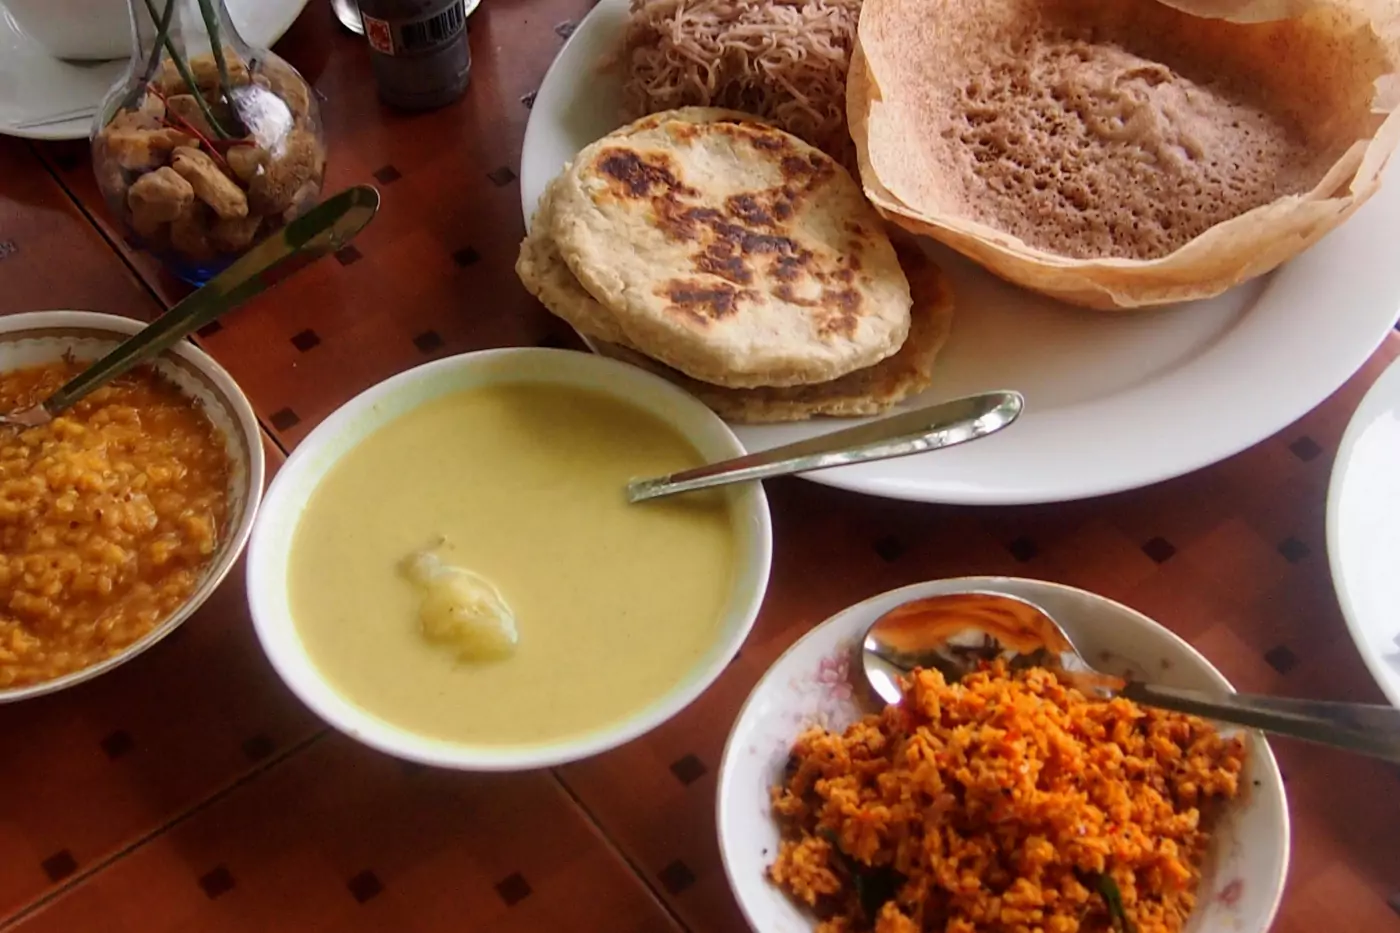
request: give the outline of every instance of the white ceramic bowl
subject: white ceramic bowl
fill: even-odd
[[[0,692],[0,703],[51,693],[98,676],[133,658],[167,636],[207,600],[240,556],[254,522],[264,485],[264,454],[260,425],[247,399],[232,378],[220,365],[189,342],[182,342],[156,360],[156,369],[199,405],[224,437],[231,464],[228,519],[217,552],[196,589],[180,608],[143,637],[119,653],[95,665],[52,680]],[[0,316],[0,372],[53,362],[67,355],[81,361],[94,361],[144,326],[141,322],[119,316],[79,311],[47,311]]]
[[[591,389],[620,399],[658,416],[679,430],[710,461],[736,456],[745,452],[733,434],[707,407],[669,383],[633,367],[590,354],[550,349],[521,348],[482,351],[433,361],[388,379],[349,401],[307,436],[275,477],[251,539],[248,566],[249,599],[257,634],[274,668],[295,694],[327,723],[355,739],[391,755],[436,766],[468,770],[520,770],[550,766],[591,756],[640,736],[681,711],[718,677],[750,631],[767,587],[773,535],[765,495],[757,483],[734,491],[739,568],[723,621],[710,649],[668,693],[622,720],[566,740],[518,746],[464,744],[423,736],[393,725],[352,703],[323,677],[307,653],[294,625],[288,594],[287,568],[293,536],[308,498],[338,460],[373,432],[418,406],[444,395],[477,387],[522,382],[542,382]]]
[[[1342,612],[1363,659],[1391,703],[1400,708],[1400,573],[1400,425],[1400,360],[1391,363],[1367,393],[1353,415],[1340,444],[1331,474],[1326,513],[1326,538],[1332,578]]]
[[[837,614],[794,644],[759,681],[739,714],[725,749],[718,784],[717,815],[719,842],[727,876],[742,910],[754,930],[764,933],[812,933],[816,921],[766,879],[766,870],[777,850],[780,835],[770,810],[770,788],[779,782],[794,739],[806,727],[817,723],[839,730],[874,707],[862,707],[855,698],[864,696],[857,650],[865,631],[881,614],[906,601],[939,594],[975,590],[1004,592],[1037,603],[1058,620],[1090,661],[1102,669],[1184,688],[1231,690],[1229,683],[1202,655],[1167,629],[1131,609],[1095,594],[1053,583],[1003,577],[974,577],[928,582],[881,594]],[[1249,732],[1245,779],[1241,797],[1232,802],[1216,829],[1194,911],[1183,933],[1265,933],[1273,921],[1286,880],[1290,831],[1284,788],[1274,757],[1262,736]]]

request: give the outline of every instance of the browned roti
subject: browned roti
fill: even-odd
[[[908,333],[910,298],[907,284],[880,220],[848,173],[828,156],[789,134],[761,125],[672,120],[601,140],[582,151],[552,189],[550,236],[560,256],[632,346],[695,379],[735,388],[821,383],[871,365],[897,351]]]
[[[936,359],[950,333],[954,311],[954,298],[949,281],[942,271],[916,244],[896,242],[895,247],[910,286],[913,303],[909,336],[899,351],[881,362],[826,383],[804,386],[727,389],[694,380],[629,348],[596,340],[601,352],[659,374],[695,395],[727,421],[738,423],[767,423],[802,420],[817,416],[848,417],[879,415],[929,386]]]
[[[1303,14],[1272,22],[1240,22],[1178,10],[1227,7],[1242,20],[1260,16],[1260,1],[1174,0],[1174,7],[1149,0],[865,0],[847,103],[867,193],[886,216],[953,246],[1014,281],[1086,304],[1123,307],[1211,295],[1281,262],[1345,219],[1373,190],[1399,130],[1394,120],[1395,45],[1355,5],[1293,3]]]

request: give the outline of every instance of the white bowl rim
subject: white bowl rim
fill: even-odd
[[[169,635],[199,609],[218,588],[241,557],[255,523],[265,484],[265,449],[262,428],[248,398],[230,374],[210,356],[188,339],[180,341],[164,353],[174,354],[197,368],[224,393],[236,424],[246,440],[249,454],[245,507],[241,521],[231,532],[223,557],[212,565],[202,581],[180,607],[144,636],[117,653],[93,665],[47,681],[7,690],[0,689],[0,704],[22,701],[64,690],[109,672],[151,648]],[[69,310],[43,310],[0,316],[0,343],[6,343],[11,332],[37,328],[60,327],[92,330],[94,338],[127,338],[147,326],[147,321],[100,312]]]
[[[763,683],[780,664],[829,623],[840,616],[865,611],[871,604],[893,598],[903,601],[917,598],[932,582],[960,588],[942,592],[997,592],[1008,583],[1025,583],[1087,597],[1134,617],[1146,628],[1166,637],[1201,665],[1201,669],[1231,693],[1236,692],[1229,680],[1197,649],[1174,632],[1143,613],[1118,601],[1091,591],[1051,581],[1002,575],[983,575],[931,579],[880,592],[837,611],[808,630],[771,662],[755,683],[732,721],[721,757],[716,783],[714,813],[718,846],[727,883],[750,929],[759,929],[745,900],[738,896],[739,880],[729,854],[733,844],[727,837],[724,816],[726,777],[730,772],[730,757],[735,754],[738,727],[757,698]],[[1274,753],[1268,742],[1256,735],[1251,751],[1257,755],[1265,773],[1254,777],[1273,786],[1282,802],[1280,828],[1282,846],[1281,859],[1281,876],[1277,879],[1266,916],[1261,918],[1260,930],[1272,929],[1282,902],[1291,855],[1291,818],[1287,803],[1287,794]]]
[[[1368,389],[1353,411],[1338,446],[1329,478],[1325,510],[1325,536],[1332,587],[1351,639],[1374,681],[1392,706],[1400,707],[1400,692],[1395,676],[1375,649],[1362,614],[1357,608],[1352,589],[1344,584],[1346,577],[1342,562],[1342,496],[1358,443],[1379,417],[1388,412],[1387,406],[1400,383],[1400,357],[1389,363]]]
[[[692,675],[690,687],[672,690],[653,701],[647,708],[575,738],[530,745],[481,745],[427,740],[359,708],[320,674],[302,646],[284,649],[274,630],[293,626],[291,619],[270,611],[261,592],[280,575],[260,557],[260,543],[270,532],[265,521],[255,525],[249,546],[247,578],[249,606],[256,634],[271,665],[286,685],[311,711],[342,734],[392,757],[438,767],[479,772],[528,770],[551,767],[591,757],[647,734],[689,706],[718,679],[752,630],[767,591],[773,550],[770,512],[762,484],[753,484],[738,507],[753,527],[751,549],[756,557],[755,585],[749,593],[734,589],[739,604],[734,614],[743,620],[712,662]],[[316,454],[321,442],[337,436],[379,400],[412,383],[433,378],[436,374],[510,358],[568,354],[580,363],[654,393],[666,394],[707,422],[738,456],[745,450],[730,428],[704,404],[666,380],[638,368],[587,352],[541,347],[508,347],[473,351],[432,360],[396,374],[368,388],[341,405],[300,442],[274,477],[263,502],[268,515],[275,514],[302,464]],[[333,706],[323,702],[322,691],[340,701]],[[692,441],[691,431],[672,425]]]

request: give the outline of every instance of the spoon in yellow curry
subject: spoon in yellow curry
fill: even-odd
[[[965,592],[928,597],[903,604],[878,618],[867,631],[862,646],[863,669],[875,693],[891,705],[902,701],[899,678],[917,668],[938,669],[950,683],[992,660],[1001,659],[1012,669],[1034,666],[1055,670],[1064,680],[1087,694],[1108,698],[1119,696],[1144,705],[1254,728],[1400,763],[1400,710],[1384,706],[1279,698],[1181,689],[1128,680],[1092,669],[1051,615],[1026,600],[995,592]]]
[[[900,457],[944,448],[985,437],[1013,424],[1024,408],[1024,397],[1016,391],[996,391],[956,399],[876,420],[801,441],[661,477],[630,482],[626,491],[630,503],[719,486]]]

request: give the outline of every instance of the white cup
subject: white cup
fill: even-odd
[[[106,60],[126,58],[131,54],[131,29],[127,3],[123,0],[0,0],[10,17],[21,30],[57,58],[77,60]]]

